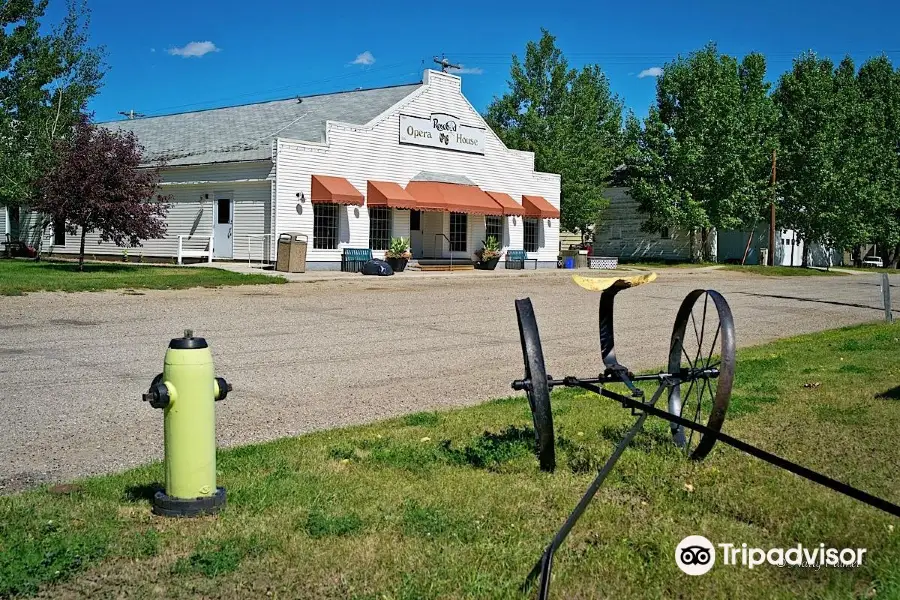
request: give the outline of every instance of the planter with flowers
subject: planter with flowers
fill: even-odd
[[[391,239],[390,247],[385,253],[385,260],[390,265],[394,272],[400,272],[404,271],[409,260],[412,256],[410,250],[409,240],[401,237]]]
[[[478,260],[475,265],[475,269],[486,270],[494,270],[498,264],[501,254],[500,246],[498,240],[493,236],[489,236],[483,243],[483,248],[479,249],[476,253]]]

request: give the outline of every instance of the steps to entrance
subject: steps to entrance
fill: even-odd
[[[435,265],[419,265],[407,267],[411,270],[426,271],[472,271],[476,268],[471,264],[453,264],[452,266],[448,264],[442,265]]]
[[[452,262],[448,259],[419,259],[415,264],[411,264],[407,267],[412,270],[427,271],[469,271],[474,270],[474,261],[463,259],[454,259]]]

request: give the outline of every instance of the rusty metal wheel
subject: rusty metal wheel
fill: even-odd
[[[555,445],[549,387],[538,329],[531,301],[527,298],[515,302],[525,368],[526,392],[532,413],[536,442],[536,453],[542,470],[552,473],[555,469]]]
[[[677,314],[671,340],[668,369],[680,382],[669,389],[668,412],[708,427],[717,432],[721,430],[731,395],[735,364],[735,337],[733,316],[724,297],[714,290],[694,290],[685,297]],[[698,433],[674,422],[670,424],[674,442],[693,460],[703,460],[717,441],[714,435]]]

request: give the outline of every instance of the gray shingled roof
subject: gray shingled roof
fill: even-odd
[[[164,158],[171,166],[271,159],[271,141],[277,137],[318,142],[325,140],[325,122],[329,120],[361,125],[368,122],[420,87],[421,83],[406,85],[304,97],[300,102],[297,98],[154,117],[101,123],[106,128],[133,131],[145,149],[145,156],[148,162]]]
[[[460,175],[436,172],[422,171],[413,177],[411,181],[439,182],[473,186],[477,185],[467,177]]]

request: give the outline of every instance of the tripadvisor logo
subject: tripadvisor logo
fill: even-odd
[[[718,552],[722,566],[741,566],[751,569],[764,564],[781,567],[790,566],[809,568],[836,567],[859,567],[867,550],[863,548],[827,548],[824,543],[814,547],[805,547],[801,544],[790,548],[776,548],[766,549],[750,547],[746,544],[720,543],[715,545],[703,536],[693,535],[685,538],[675,548],[675,558],[677,566],[687,575],[701,575],[710,571],[715,564]]]

